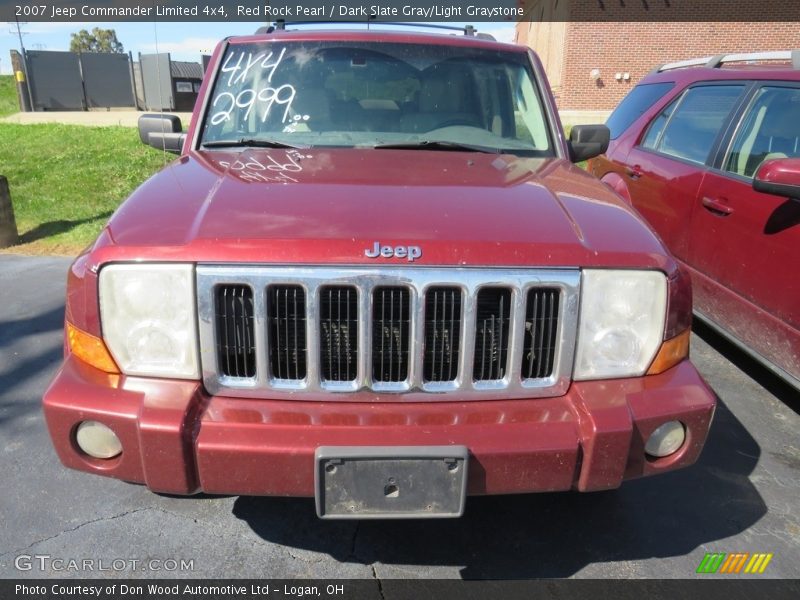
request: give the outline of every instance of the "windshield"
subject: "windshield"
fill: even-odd
[[[206,114],[201,143],[217,148],[226,145],[264,145],[365,147],[411,147],[504,152],[537,156],[553,156],[552,144],[539,92],[525,54],[456,46],[361,42],[261,42],[229,45],[219,69]]]

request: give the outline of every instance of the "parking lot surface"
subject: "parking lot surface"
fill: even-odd
[[[331,522],[317,520],[312,499],[232,497],[169,497],[150,493],[145,487],[63,469],[49,441],[40,406],[41,397],[59,364],[62,350],[63,299],[68,258],[0,256],[0,510],[0,577],[142,577],[531,578],[542,577],[617,578],[692,578],[706,552],[763,552],[775,555],[762,577],[796,578],[800,573],[800,464],[798,395],[702,326],[692,338],[692,359],[720,398],[709,440],[698,464],[686,470],[626,483],[617,491],[587,494],[569,493],[469,498],[464,518],[458,520]],[[54,560],[94,560],[93,569],[54,570]],[[108,569],[112,560],[127,562],[124,569]]]

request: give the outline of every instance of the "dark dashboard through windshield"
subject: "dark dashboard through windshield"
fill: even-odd
[[[470,47],[368,42],[263,42],[230,45],[221,63],[206,112],[201,144],[207,147],[242,144],[246,140],[293,147],[323,146],[366,147],[427,144],[429,149],[443,149],[449,144],[490,151],[500,151],[539,156],[553,156],[553,146],[540,92],[525,54]]]

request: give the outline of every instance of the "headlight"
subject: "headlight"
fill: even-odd
[[[194,266],[190,264],[112,264],[100,270],[99,289],[101,324],[104,338],[109,350],[122,371],[130,375],[153,376],[193,379],[199,379],[194,280]]]
[[[584,270],[582,275],[580,321],[574,379],[579,380],[640,376],[644,374],[659,348],[663,338],[665,319],[667,286],[665,274],[656,271],[608,270]]]

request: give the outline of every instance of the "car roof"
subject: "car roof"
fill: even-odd
[[[498,51],[524,53],[528,51],[527,46],[510,43],[499,42],[476,36],[460,34],[440,34],[422,33],[414,31],[360,30],[299,29],[297,30],[275,30],[269,33],[262,33],[228,38],[228,43],[235,44],[269,41],[345,41],[417,44],[484,48]]]
[[[769,80],[800,81],[800,70],[787,63],[781,64],[774,63],[770,64],[727,64],[718,68],[714,68],[703,66],[696,66],[672,69],[651,73],[640,80],[639,84],[666,82],[674,82],[686,85],[700,81],[733,80]]]

